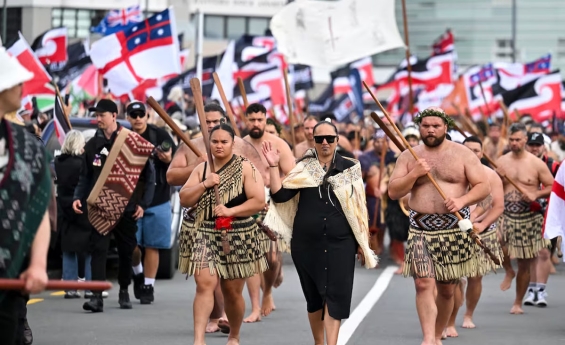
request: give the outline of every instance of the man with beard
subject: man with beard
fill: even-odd
[[[283,140],[269,133],[265,132],[266,120],[266,110],[264,106],[260,104],[255,103],[248,106],[245,113],[247,119],[246,123],[249,134],[242,139],[252,144],[258,152],[262,152],[262,144],[266,141],[270,142],[274,149],[278,150],[280,155],[280,161],[278,166],[270,167],[263,154],[261,158],[268,169],[278,169],[282,177],[287,174],[295,167],[295,159],[287,143]],[[244,322],[253,322],[260,321],[261,316],[268,316],[275,308],[272,293],[273,286],[278,286],[282,281],[282,255],[273,255],[273,248],[267,256],[269,269],[263,273],[263,284],[262,284],[260,274],[248,279],[247,283],[252,304],[252,314],[245,319]],[[280,240],[273,244],[270,239],[265,236],[265,244],[272,248],[276,245],[277,252],[288,252],[288,248],[284,247],[284,241]],[[263,295],[262,304],[260,310],[258,304],[260,297],[261,285],[263,286]],[[270,186],[270,179],[265,179],[266,188]]]
[[[543,307],[547,306],[547,298],[546,285],[552,268],[552,264],[550,260],[551,252],[549,248],[545,247],[540,250],[538,257],[534,259],[530,272],[530,282],[524,304],[529,306],[534,305]],[[526,150],[542,160],[546,165],[550,171],[553,177],[555,177],[559,168],[560,164],[545,154],[544,138],[542,133],[534,132],[529,132],[526,146]],[[542,208],[542,212],[545,214],[549,198],[538,200]],[[551,240],[552,242],[552,249],[555,249],[557,238]]]
[[[497,221],[504,209],[504,196],[502,180],[491,167],[483,166],[486,175],[491,188],[491,193],[483,200],[476,205],[471,214],[471,218],[474,227],[480,235],[485,246],[489,248],[502,260],[502,250],[498,240],[497,231]],[[481,295],[482,289],[482,277],[492,270],[500,268],[499,266],[493,266],[494,264],[486,253],[482,252],[478,254],[482,271],[478,276],[469,276],[466,292],[466,310],[462,326],[464,328],[471,329],[476,327],[473,321],[473,314]],[[454,308],[447,327],[446,332],[446,337],[457,337],[458,335],[455,325],[456,317],[459,309],[463,302],[464,284],[461,284],[462,289],[455,289],[454,304]],[[470,149],[479,159],[483,159],[483,149],[481,140],[475,136],[469,136],[464,140],[463,145]]]
[[[192,139],[191,143],[196,146],[203,155],[202,158],[197,157],[191,149],[184,143],[180,144],[170,164],[166,175],[168,183],[172,186],[183,186],[190,176],[195,167],[202,162],[207,161],[206,150],[203,137]],[[206,332],[213,333],[221,329],[223,333],[229,333],[229,325],[223,310],[223,297],[219,283],[214,292],[214,308],[210,316],[210,320],[206,328]],[[250,160],[261,173],[263,178],[268,177],[265,166],[259,154],[252,145],[248,143],[239,137],[235,137],[234,153],[242,156]],[[218,105],[214,103],[209,103],[204,108],[206,122],[204,130],[210,131],[226,119],[226,115],[223,109]],[[189,211],[185,209],[183,213],[183,222],[191,222]]]
[[[422,111],[413,121],[420,126],[420,136],[424,143],[413,148],[419,158],[416,161],[408,151],[403,152],[398,159],[390,180],[388,194],[391,199],[397,200],[410,193],[409,205],[410,209],[410,227],[403,274],[414,278],[416,293],[416,305],[423,333],[423,345],[442,345],[441,337],[453,307],[454,290],[461,278],[467,276],[475,276],[479,270],[478,247],[466,232],[472,227],[469,207],[486,198],[490,192],[490,186],[482,165],[476,155],[460,144],[445,140],[448,128],[453,122],[441,109],[433,107]],[[431,173],[448,198],[443,199],[425,174]],[[452,212],[459,212],[464,218],[461,222]],[[437,298],[433,297],[437,288]]]
[[[316,125],[318,123],[318,119],[314,116],[310,115],[304,121],[303,127],[306,140],[301,142],[296,145],[295,154],[295,158],[301,158],[308,149],[314,149],[314,142],[313,129]]]
[[[552,186],[553,178],[549,169],[545,163],[537,157],[525,150],[527,135],[525,124],[515,123],[509,127],[509,145],[510,151],[497,160],[497,173],[502,177],[507,176],[515,182],[525,194],[521,193],[504,178],[504,191],[505,207],[502,219],[503,238],[506,245],[503,265],[507,274],[500,288],[504,291],[509,289],[514,275],[510,258],[516,258],[518,262],[518,268],[515,300],[510,312],[512,314],[523,314],[522,301],[526,293],[530,279],[530,270],[535,268],[535,259],[541,250],[549,245],[543,238],[542,227],[544,219],[541,206],[536,200],[542,198],[547,198],[551,192],[551,188],[539,189],[540,185]]]

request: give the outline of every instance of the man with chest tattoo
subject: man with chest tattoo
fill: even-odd
[[[453,295],[456,285],[462,277],[474,276],[479,273],[479,249],[465,230],[471,229],[470,212],[469,207],[486,198],[491,191],[483,166],[475,154],[462,145],[446,140],[447,131],[453,120],[446,115],[443,110],[435,107],[422,111],[413,121],[420,126],[420,133],[423,143],[413,148],[419,158],[415,160],[408,151],[403,152],[398,159],[390,180],[388,194],[391,199],[398,200],[409,193],[410,227],[405,258],[404,276],[412,276],[415,282],[416,294],[416,306],[423,334],[423,345],[441,345],[442,332],[446,326],[454,305]],[[431,173],[448,198],[443,199],[425,174]],[[452,212],[459,212],[465,219],[460,221]],[[437,288],[437,298],[433,297]]]
[[[510,258],[515,258],[518,262],[518,269],[516,281],[516,296],[510,314],[523,314],[522,301],[528,288],[530,277],[530,269],[542,248],[548,247],[548,241],[543,239],[542,231],[543,215],[541,207],[535,200],[542,198],[547,198],[551,192],[551,188],[539,189],[540,184],[550,187],[553,183],[553,177],[547,165],[541,160],[526,150],[527,134],[525,124],[515,123],[509,127],[509,152],[498,159],[496,163],[498,167],[497,172],[503,178],[504,188],[504,212],[501,218],[502,224],[502,236],[505,246],[505,255],[503,265],[507,273],[501,286],[502,291],[509,289],[514,275]],[[519,191],[504,178],[506,175],[520,187],[524,194]]]

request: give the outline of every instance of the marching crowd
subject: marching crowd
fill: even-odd
[[[169,247],[171,220],[170,195],[178,187],[184,220],[179,240],[180,252],[179,271],[194,277],[197,287],[194,299],[194,345],[204,345],[206,332],[228,333],[227,345],[240,344],[241,323],[258,321],[276,309],[273,289],[283,283],[283,252],[290,253],[299,278],[315,345],[336,345],[341,321],[349,317],[356,259],[368,269],[376,268],[384,249],[386,231],[390,239],[389,255],[400,267],[397,273],[414,279],[417,310],[422,327],[424,345],[440,345],[445,338],[458,336],[454,319],[465,300],[464,328],[475,328],[473,314],[481,295],[481,277],[502,266],[506,274],[500,288],[507,291],[515,279],[516,291],[510,313],[523,314],[522,305],[548,306],[548,279],[562,254],[560,225],[548,200],[565,153],[565,131],[552,132],[525,116],[513,123],[505,118],[470,125],[462,132],[454,120],[437,107],[424,110],[400,130],[385,115],[382,127],[365,120],[358,125],[338,122],[332,114],[304,117],[291,131],[268,116],[262,104],[247,105],[242,125],[233,127],[223,108],[215,101],[208,101],[201,114],[185,114],[187,107],[183,102],[166,106],[181,128],[188,123],[190,142],[181,141],[181,134],[159,122],[155,110],[139,100],[129,103],[122,114],[113,100],[101,99],[89,111],[99,127],[91,138],[76,130],[68,132],[52,170],[41,141],[29,133],[39,134],[40,127],[18,122],[22,83],[34,77],[2,49],[0,53],[0,163],[2,179],[0,183],[0,277],[24,280],[26,293],[42,292],[47,282],[46,261],[50,233],[60,239],[63,261],[63,281],[106,281],[106,260],[112,233],[119,256],[118,276],[120,309],[133,309],[129,288],[133,280],[133,296],[143,304],[151,304],[159,295],[155,285],[160,249]],[[26,296],[18,292],[0,292],[0,333],[7,344],[30,344],[33,340],[26,319]],[[105,291],[85,291],[84,311],[104,312]],[[252,305],[252,314],[245,316],[244,287],[248,290]],[[65,291],[64,299],[84,297],[76,290]],[[131,126],[131,131],[116,121],[123,114]],[[191,124],[200,115],[200,131]],[[51,216],[56,195],[56,220]],[[52,173],[58,183],[53,191]],[[544,215],[553,221],[544,223]]]

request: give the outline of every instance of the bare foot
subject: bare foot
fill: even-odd
[[[274,282],[273,287],[276,288],[277,288],[282,284],[284,277],[282,266],[279,271],[279,274]]]
[[[273,299],[272,295],[263,295],[261,314],[263,316],[267,316],[273,311],[276,309]]]
[[[513,305],[513,307],[511,309],[510,314],[516,315],[520,315],[524,313],[522,308],[521,305]]]
[[[549,272],[550,274],[554,274],[556,273],[556,269],[553,263],[552,262],[548,262],[549,268],[550,266]]]
[[[447,337],[453,338],[458,337],[458,333],[455,327],[456,326],[448,326],[445,331]]]
[[[215,333],[219,331],[220,331],[220,329],[218,325],[218,319],[212,320],[211,318],[206,326],[205,332],[208,333]]]
[[[463,322],[462,327],[468,329],[472,329],[476,328],[476,327],[472,320],[472,317],[464,316],[464,318]]]
[[[442,333],[441,339],[447,339],[447,331],[445,328]]]
[[[235,338],[228,338],[228,341],[226,345],[238,345],[240,344],[239,339]]]
[[[515,272],[513,271],[512,271],[509,273],[507,272],[503,281],[500,285],[500,289],[503,291],[505,291],[509,289],[511,287],[512,281],[513,280],[515,276]]]
[[[437,339],[435,345],[442,345],[443,344],[441,340],[446,338],[441,338],[443,339]]]
[[[394,274],[399,275],[401,275],[403,272],[403,268],[401,265],[394,273]]]
[[[225,334],[229,334],[231,328],[228,320],[226,319],[219,319],[218,326],[221,332]]]
[[[260,310],[256,310],[258,311],[252,311],[252,312],[248,317],[243,320],[244,323],[252,323],[261,321],[261,314]]]

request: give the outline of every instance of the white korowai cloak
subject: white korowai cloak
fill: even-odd
[[[369,246],[369,238],[368,217],[364,185],[359,161],[343,157],[356,163],[355,165],[334,176],[329,177],[328,181],[338,199],[357,242],[362,249],[364,254],[366,268],[373,268],[378,264],[377,258]],[[264,224],[277,233],[282,236],[283,240],[290,246],[294,221],[298,206],[300,193],[297,193],[295,197],[284,203],[274,203],[271,198],[269,209],[264,220]],[[315,157],[312,148],[306,154],[312,157],[298,163],[282,182],[283,187],[287,189],[297,189],[321,186],[325,173]]]

